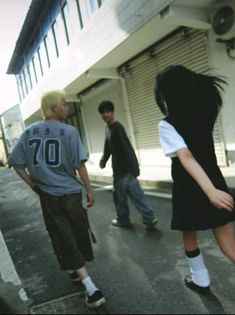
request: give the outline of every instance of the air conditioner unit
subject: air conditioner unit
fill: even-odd
[[[235,37],[235,0],[231,0],[229,1],[225,1],[222,3],[212,12],[211,17],[211,22],[212,28],[214,32],[218,37],[219,38],[223,40],[229,40]]]

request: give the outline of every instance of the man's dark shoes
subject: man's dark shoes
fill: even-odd
[[[188,275],[187,277],[186,275],[184,282],[185,280],[185,285],[192,290],[195,291],[200,294],[205,295],[209,293],[210,291],[210,286],[204,287],[200,286],[193,282],[193,281],[190,275]]]
[[[101,291],[100,290],[96,290],[93,295],[90,296],[86,293],[85,301],[86,305],[90,308],[95,308],[105,303],[105,299]]]
[[[113,219],[111,223],[112,223],[113,226],[120,227],[130,227],[131,225],[131,223],[127,221],[128,222],[122,222],[117,219]]]
[[[151,222],[147,224],[145,224],[146,231],[147,230],[153,230],[158,222],[158,219],[153,219],[152,222]]]

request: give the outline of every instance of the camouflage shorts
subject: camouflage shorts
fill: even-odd
[[[87,215],[87,211],[82,204],[82,194],[74,194],[59,196],[53,196],[40,190],[39,196],[45,224],[53,246],[56,255],[59,263],[62,270],[73,270],[78,269],[84,266],[86,261],[91,261],[94,259],[91,241],[89,224]]]

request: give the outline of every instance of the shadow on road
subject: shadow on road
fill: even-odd
[[[205,296],[201,296],[201,299],[207,309],[209,314],[226,314],[226,313],[221,303],[217,297],[211,292],[209,294]]]
[[[6,303],[2,297],[0,297],[0,314],[16,314],[14,310]]]

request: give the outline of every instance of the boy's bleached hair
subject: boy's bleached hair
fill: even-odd
[[[41,99],[41,112],[44,119],[50,118],[52,114],[51,108],[54,106],[58,105],[61,101],[61,99],[65,97],[65,93],[61,90],[52,90],[54,91],[50,91],[44,94]]]

